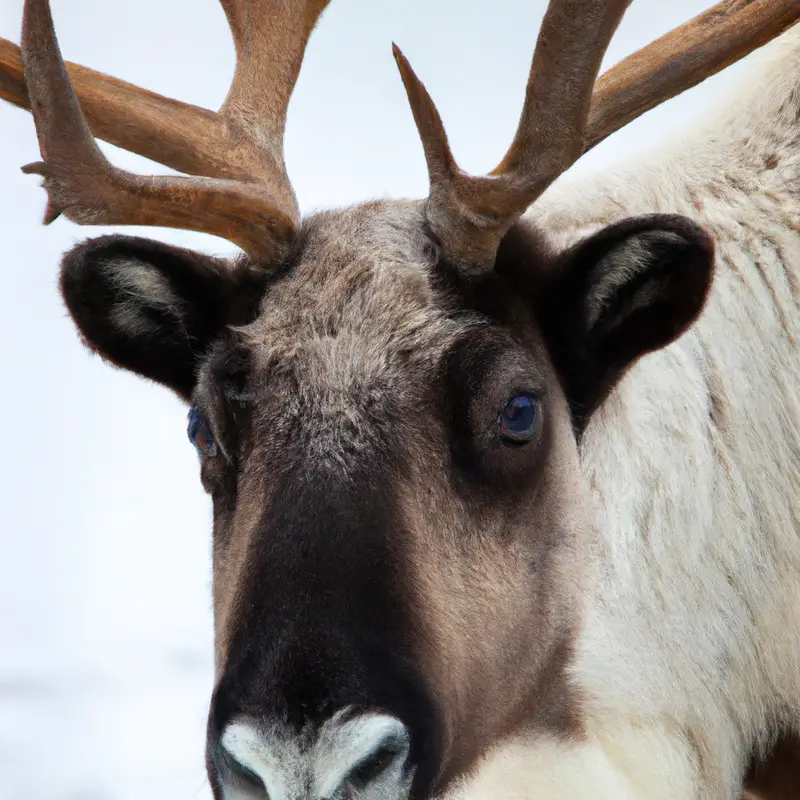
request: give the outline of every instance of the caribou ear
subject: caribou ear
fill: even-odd
[[[118,366],[164,384],[184,398],[189,398],[196,382],[196,369],[208,347],[227,325],[247,323],[255,315],[264,290],[263,273],[243,264],[229,262],[142,238],[109,236],[90,240],[76,247],[63,258],[61,273],[61,289],[66,305],[86,344],[100,355]]]
[[[560,257],[539,297],[539,314],[556,366],[562,377],[568,397],[578,418],[586,418],[604,399],[623,374],[638,358],[673,342],[697,319],[704,305],[713,276],[714,248],[711,239],[701,228],[687,218],[669,215],[652,215],[627,220],[608,227],[580,242]]]

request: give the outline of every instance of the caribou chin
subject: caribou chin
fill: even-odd
[[[550,0],[537,44],[519,127],[508,153],[489,176],[469,176],[457,167],[434,102],[398,48],[394,51],[422,142],[432,187],[426,201],[374,202],[301,218],[281,155],[286,111],[309,37],[328,0],[223,0],[239,59],[229,95],[217,114],[153,95],[62,61],[47,0],[26,0],[21,52],[27,95],[13,67],[0,64],[0,94],[32,108],[44,161],[25,169],[44,178],[48,222],[63,213],[79,223],[166,225],[223,235],[245,252],[232,262],[134,237],[108,236],[79,244],[63,258],[60,285],[66,305],[86,344],[111,363],[167,386],[190,406],[188,436],[198,453],[202,483],[212,499],[216,681],[208,718],[207,767],[218,800],[733,800],[748,786],[772,800],[800,777],[764,759],[774,744],[791,756],[800,726],[800,444],[798,143],[800,36],[795,30],[777,40],[756,79],[708,134],[617,175],[574,188],[557,178],[586,150],[633,118],[779,34],[798,20],[797,1],[725,2],[596,79],[602,58],[630,0]],[[189,174],[145,179],[114,168],[96,146],[94,134]]]

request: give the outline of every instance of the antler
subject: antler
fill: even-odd
[[[593,146],[640,115],[748,54],[794,24],[800,17],[799,0],[727,0],[623,61],[594,83],[609,42],[631,0],[550,0],[536,46],[522,114],[512,145],[500,164],[488,176],[471,176],[459,169],[452,155],[443,124],[431,97],[396,45],[393,49],[422,141],[429,172],[430,190],[426,211],[428,222],[448,258],[468,274],[491,270],[500,241],[511,226],[557,177]]]
[[[79,67],[71,68],[87,96],[92,120],[109,141],[200,177],[142,177],[113,167],[99,150],[68,77],[56,39],[48,0],[25,0],[21,53],[24,76],[44,162],[25,166],[23,171],[42,175],[49,197],[46,224],[62,213],[78,223],[155,225],[207,232],[235,242],[255,260],[266,262],[276,258],[292,239],[299,223],[299,210],[283,164],[283,138],[287,109],[311,31],[330,0],[307,0],[293,4],[276,0],[221,0],[233,32],[238,64],[228,97],[218,114],[173,101]],[[0,84],[4,95],[24,106],[25,91],[13,78]],[[4,62],[12,59],[0,50]]]
[[[238,65],[229,94],[219,114],[169,99],[77,65],[63,66],[46,0],[26,0],[22,59],[16,46],[0,38],[0,97],[24,107],[33,106],[44,162],[25,169],[43,174],[50,198],[46,222],[62,213],[83,223],[162,225],[214,233],[236,243],[260,262],[273,259],[295,234],[299,209],[285,171],[282,142],[287,108],[309,37],[328,0],[253,0],[221,0],[233,32]],[[466,175],[454,162],[436,106],[397,47],[395,52],[425,149],[431,185],[427,208],[429,223],[448,257],[467,270],[488,270],[504,233],[541,193],[584,152],[643,113],[733,63],[787,29],[800,18],[800,0],[726,0],[620,63],[593,85],[604,52],[630,0],[551,0],[538,40],[520,122],[513,144],[499,166],[485,178]],[[186,173],[204,178],[168,177],[144,178],[111,167],[93,141],[89,128],[97,137]]]

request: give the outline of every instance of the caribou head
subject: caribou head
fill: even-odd
[[[137,238],[110,235],[81,244],[64,258],[60,281],[67,306],[86,344],[112,363],[168,386],[190,405],[189,436],[199,452],[201,478],[214,503],[214,596],[217,672],[208,725],[208,771],[218,798],[422,798],[440,795],[470,771],[491,745],[520,730],[567,740],[582,736],[581,695],[570,682],[569,666],[590,589],[596,540],[590,493],[579,470],[578,442],[592,414],[636,359],[675,340],[700,314],[712,278],[713,246],[701,228],[686,218],[658,215],[625,220],[558,249],[524,212],[585,150],[637,115],[732,60],[728,44],[708,18],[636,55],[595,84],[603,54],[630,0],[551,0],[539,37],[520,124],[511,148],[493,174],[473,178],[457,168],[435,106],[399,50],[395,52],[424,148],[432,186],[426,202],[375,202],[302,220],[284,168],[282,142],[287,107],[309,36],[328,0],[222,0],[236,43],[239,64],[226,102],[217,114],[171,101],[61,61],[47,0],[26,0],[21,52],[25,82],[4,90],[32,106],[44,162],[25,168],[44,177],[50,221],[62,213],[78,223],[174,226],[219,235],[240,246],[246,255],[231,262]],[[141,177],[116,169],[101,155],[92,133],[181,170],[179,177]],[[681,40],[694,46],[692,59],[675,59]]]

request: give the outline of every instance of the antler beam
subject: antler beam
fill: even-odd
[[[164,225],[207,231],[230,239],[261,261],[271,258],[292,238],[300,217],[283,161],[283,137],[287,108],[310,34],[329,0],[221,0],[232,30],[237,54],[237,68],[228,97],[218,113],[176,101],[72,63],[63,68],[46,0],[26,0],[26,18],[34,19],[37,34],[28,40],[29,61],[39,78],[26,80],[20,48],[0,38],[0,98],[29,109],[29,84],[59,100],[72,125],[46,123],[47,104],[40,104],[37,124],[50,160],[29,170],[43,173],[52,195],[48,219],[60,210],[79,222]],[[520,123],[513,144],[499,166],[485,178],[462,173],[453,158],[435,105],[399,50],[395,52],[424,145],[431,183],[427,217],[448,255],[468,270],[490,268],[502,234],[554,180],[585,152],[630,121],[757,49],[799,20],[800,0],[726,0],[621,62],[594,83],[604,51],[630,0],[552,0],[539,35]],[[86,144],[92,135],[203,180],[182,177],[142,178],[113,168],[94,144]]]
[[[791,26],[800,18],[800,0],[725,0],[709,11],[624,60],[595,83],[599,65],[612,36],[631,0],[551,0],[539,35],[519,126],[510,150],[495,170],[483,177],[469,175],[458,168],[450,150],[444,128],[433,101],[397,47],[395,54],[424,148],[430,179],[427,218],[447,257],[466,272],[480,273],[492,268],[499,243],[513,222],[582,154],[638,116],[738,60]]]
[[[171,99],[74,63],[66,62],[67,75],[93,135],[109,143],[189,175],[210,174],[220,178],[239,180],[252,178],[251,159],[264,157],[259,151],[249,154],[249,158],[239,161],[241,150],[224,153],[213,147],[225,134],[225,125],[212,111]],[[31,104],[24,77],[20,47],[0,38],[0,97],[21,108],[30,110]]]
[[[279,0],[222,0],[231,25],[237,50],[237,68],[228,98],[218,114],[170,100],[77,66],[72,69],[88,96],[91,117],[113,142],[199,177],[142,177],[114,168],[99,150],[71,83],[57,44],[48,0],[25,0],[21,53],[24,86],[14,68],[14,54],[3,46],[3,63],[12,62],[0,86],[15,101],[31,103],[44,162],[27,166],[24,171],[42,174],[49,197],[46,223],[63,213],[78,223],[160,225],[212,233],[236,243],[255,260],[265,263],[276,258],[292,239],[299,223],[299,210],[284,168],[283,137],[288,103],[298,75],[309,36],[329,0],[304,0],[293,5]]]
[[[600,77],[595,85],[582,154],[646,112],[714,75],[780,35],[800,20],[800,0],[757,0],[743,3],[739,0],[725,0],[628,57]]]

